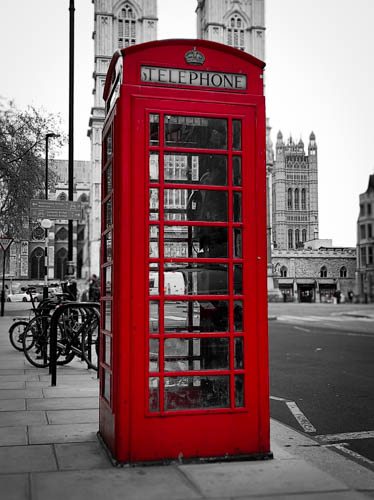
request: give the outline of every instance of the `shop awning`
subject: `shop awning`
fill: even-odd
[[[302,285],[315,285],[316,281],[315,279],[303,278],[298,278],[297,280],[296,278],[296,283]]]
[[[293,278],[278,278],[278,281],[279,285],[289,284],[293,284],[294,280]]]
[[[332,278],[320,278],[318,281],[319,284],[328,285],[334,285],[336,284],[336,280]]]

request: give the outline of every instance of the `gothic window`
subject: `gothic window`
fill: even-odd
[[[62,248],[56,252],[55,259],[55,276],[56,278],[61,280],[65,278],[68,257],[68,253],[66,249]]]
[[[32,252],[30,258],[30,279],[36,279],[41,280],[44,276],[44,268],[45,264],[44,249],[40,247],[36,247]]]
[[[68,238],[68,231],[66,230],[67,229],[63,227],[59,229],[55,237],[56,241],[66,241]]]
[[[288,249],[292,249],[293,247],[293,233],[292,229],[289,229],[288,232]]]
[[[287,277],[287,268],[286,266],[282,266],[280,270],[281,277]]]
[[[326,266],[322,266],[320,270],[320,277],[322,278],[326,278],[327,276],[327,268]]]
[[[306,210],[306,191],[304,187],[301,191],[301,208],[302,210]]]
[[[58,195],[57,200],[61,201],[65,201],[67,200],[67,196],[65,192],[62,192]]]
[[[307,239],[307,231],[308,230],[304,229],[302,231],[302,242],[305,242]]]
[[[346,278],[347,276],[347,270],[345,266],[343,266],[342,268],[341,266],[340,273],[340,278]]]
[[[291,210],[292,210],[292,190],[290,187],[288,190],[288,209]]]
[[[299,229],[296,229],[295,232],[295,244],[296,248],[297,248],[300,241],[300,233]]]
[[[294,196],[294,200],[295,210],[299,210],[299,190],[297,189],[295,189]]]
[[[88,198],[87,194],[83,193],[80,197],[78,201],[83,202],[81,203],[85,203],[88,202]]]
[[[239,15],[235,14],[230,18],[227,29],[227,43],[228,45],[239,49],[245,51],[244,28],[244,24],[242,20]]]
[[[136,44],[136,19],[135,14],[133,8],[130,4],[126,2],[120,11],[118,17],[118,48],[127,47]]]

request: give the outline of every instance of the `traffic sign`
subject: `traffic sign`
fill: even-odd
[[[53,219],[80,220],[82,216],[81,207],[81,202],[67,201],[34,199],[30,201],[30,218]]]
[[[13,240],[13,238],[5,238],[1,237],[0,240],[0,245],[5,253],[5,251],[6,251],[12,242]]]

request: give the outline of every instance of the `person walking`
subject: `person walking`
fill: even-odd
[[[100,299],[100,283],[98,278],[96,274],[92,274],[89,284],[89,301],[98,302]]]

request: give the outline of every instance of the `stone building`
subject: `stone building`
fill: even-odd
[[[272,171],[272,233],[274,249],[289,250],[301,247],[304,242],[318,238],[318,167],[316,138],[314,133],[310,133],[307,156],[305,153],[304,144],[301,139],[296,144],[291,136],[285,144],[281,131],[278,132],[276,144],[276,157]]]
[[[357,262],[356,291],[359,302],[374,302],[374,174],[370,175],[367,190],[359,196],[360,210],[357,225]]]
[[[90,265],[92,272],[99,274],[100,242],[101,227],[100,223],[101,209],[101,151],[102,131],[105,115],[103,93],[106,75],[112,56],[117,49],[157,39],[157,0],[92,0],[94,4],[94,30],[93,34],[94,44],[94,87],[93,91],[94,101],[89,122],[88,136],[90,137],[91,146],[92,181],[90,197],[91,201],[90,228],[90,240],[89,244],[90,252]]]
[[[354,290],[355,283],[356,253],[356,248],[327,247],[318,245],[325,243],[325,240],[314,240],[310,242],[304,242],[304,248],[284,250],[274,249],[272,257],[275,274],[277,278],[280,290],[287,301],[312,302],[332,302],[339,291],[344,300],[349,300]]]

